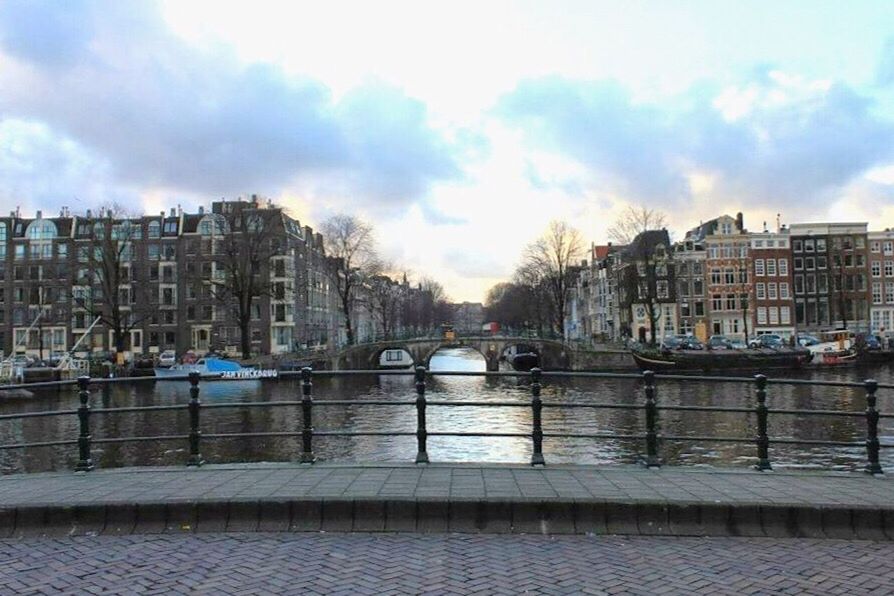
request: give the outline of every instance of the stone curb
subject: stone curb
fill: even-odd
[[[894,540],[894,508],[824,507],[797,505],[663,502],[579,501],[566,500],[394,499],[367,498],[363,499],[288,499],[169,501],[75,505],[24,505],[0,510],[0,539],[13,538],[207,532],[376,532],[565,534],[601,534],[665,536],[737,536],[783,538],[797,537],[885,541]]]

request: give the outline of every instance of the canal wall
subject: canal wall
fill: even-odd
[[[572,371],[634,370],[638,368],[630,352],[625,350],[570,350],[569,358]]]

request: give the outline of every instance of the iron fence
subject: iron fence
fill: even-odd
[[[803,445],[866,448],[866,473],[881,475],[880,450],[894,445],[879,442],[879,420],[894,418],[894,414],[879,412],[877,390],[894,390],[894,384],[881,384],[871,378],[861,382],[774,379],[758,373],[752,377],[675,375],[671,374],[543,371],[537,368],[527,372],[498,371],[494,372],[434,372],[418,367],[408,371],[367,370],[351,371],[315,371],[309,368],[293,372],[281,372],[280,377],[300,376],[302,399],[265,402],[235,402],[203,404],[200,399],[200,375],[196,372],[189,374],[190,400],[185,404],[104,408],[92,408],[90,404],[90,385],[150,381],[154,378],[92,379],[83,375],[78,380],[1,386],[0,392],[21,388],[78,386],[80,406],[76,409],[28,412],[0,415],[0,422],[57,416],[78,416],[78,437],[37,442],[2,444],[0,450],[78,445],[78,460],[74,470],[86,472],[95,468],[90,448],[97,444],[157,441],[187,441],[189,446],[188,466],[200,466],[205,463],[201,451],[202,441],[254,438],[295,437],[301,441],[300,463],[311,464],[317,460],[313,442],[320,437],[350,437],[354,436],[415,437],[417,445],[415,464],[430,463],[427,446],[428,437],[501,437],[530,439],[532,448],[530,463],[535,466],[547,464],[543,449],[544,439],[556,438],[630,440],[643,441],[645,452],[642,462],[647,467],[661,467],[659,446],[662,441],[734,443],[753,443],[755,447],[755,469],[771,470],[770,445]],[[485,401],[429,400],[426,396],[426,378],[431,376],[521,377],[530,379],[531,401]],[[531,408],[531,432],[489,432],[429,430],[427,422],[428,409],[434,407],[492,407]],[[416,431],[359,431],[336,429],[317,430],[314,426],[314,413],[317,408],[359,406],[415,406]],[[412,400],[350,399],[313,400],[313,379],[360,375],[414,376],[416,397]],[[644,412],[644,432],[630,434],[587,432],[544,432],[542,421],[543,409],[574,409],[578,408],[636,410]],[[631,379],[642,381],[641,403],[575,402],[542,401],[541,390],[544,380],[551,378]],[[202,432],[201,413],[205,410],[291,407],[300,410],[301,427],[292,431],[223,433]],[[91,416],[139,412],[155,412],[187,409],[189,416],[188,434],[93,438],[90,428]],[[866,441],[834,441],[768,436],[770,415],[861,417],[866,421]],[[722,436],[674,435],[660,433],[660,415],[661,411],[738,413],[756,415],[754,438]],[[862,412],[840,410],[775,408],[768,407],[768,386],[797,385],[859,389],[863,392],[866,409]],[[732,406],[661,405],[658,388],[660,380],[728,384],[750,384],[754,393],[753,407]]]

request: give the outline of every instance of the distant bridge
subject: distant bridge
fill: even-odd
[[[504,336],[484,336],[480,337],[463,337],[450,340],[443,338],[426,338],[385,341],[349,346],[333,357],[332,366],[333,370],[367,370],[379,368],[380,356],[387,350],[405,350],[412,358],[415,366],[424,366],[428,369],[431,358],[438,350],[446,348],[470,348],[479,352],[485,358],[487,371],[498,371],[501,357],[508,348],[518,345],[530,346],[539,354],[541,368],[552,370],[568,370],[572,368],[572,349],[561,341],[539,338]]]

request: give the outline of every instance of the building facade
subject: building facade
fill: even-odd
[[[788,230],[783,228],[772,233],[767,231],[751,236],[750,250],[752,257],[751,271],[753,276],[755,313],[755,335],[768,334],[777,334],[787,340],[796,334],[794,315],[794,296],[792,290],[791,246]]]
[[[871,294],[870,317],[870,329],[872,333],[889,337],[894,336],[894,283],[894,229],[868,233]]]

